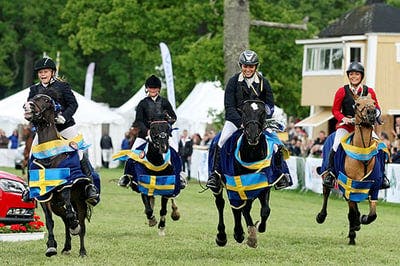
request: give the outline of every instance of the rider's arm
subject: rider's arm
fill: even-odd
[[[274,98],[271,86],[267,79],[263,77],[262,76],[263,80],[264,86],[266,98],[264,101],[265,103],[269,108],[271,112],[269,113],[271,114],[267,114],[267,118],[273,117],[272,116],[274,112]]]
[[[235,126],[239,128],[241,124],[241,116],[238,111],[237,108],[237,104],[238,104],[236,99],[235,94],[236,89],[240,89],[241,88],[237,88],[237,76],[235,75],[229,80],[227,85],[226,87],[224,99],[225,113],[225,119],[230,122],[234,123]]]
[[[146,103],[144,98],[143,100],[141,100],[136,108],[136,115],[134,123],[132,124],[132,128],[133,127],[137,126],[139,129],[139,137],[144,138],[148,135],[147,134],[148,129],[146,126],[145,122],[144,122],[146,118],[145,117],[145,110],[144,110]]]
[[[345,116],[342,114],[341,110],[342,106],[342,102],[344,98],[345,94],[345,91],[343,87],[339,89],[338,89],[335,95],[335,96],[332,108],[332,113],[337,121],[342,121]]]
[[[381,109],[378,102],[375,91],[373,90],[375,89],[369,88],[368,87],[368,92],[371,96],[371,97],[375,102],[375,107],[380,110]]]
[[[62,94],[63,100],[64,101],[62,104],[63,109],[62,111],[62,115],[66,120],[67,121],[71,120],[76,111],[78,107],[78,103],[70,87],[67,83],[64,83],[61,87]]]
[[[171,104],[167,99],[163,98],[162,97],[163,101],[163,108],[166,112],[169,117],[167,117],[169,123],[172,124],[176,121],[177,117],[176,114],[173,109]]]

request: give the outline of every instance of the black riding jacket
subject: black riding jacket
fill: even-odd
[[[270,84],[267,79],[257,72],[254,74],[258,76],[258,82],[254,81],[250,87],[249,87],[240,72],[231,77],[226,87],[224,99],[225,111],[225,119],[235,124],[235,126],[239,128],[242,122],[240,110],[245,100],[261,100],[268,106],[272,113],[266,115],[269,119],[272,116],[274,108],[274,102],[273,93]]]
[[[61,105],[61,115],[65,118],[66,122],[63,124],[56,124],[57,131],[61,131],[71,126],[75,125],[75,120],[74,122],[73,116],[78,108],[78,104],[69,84],[66,82],[61,81],[56,79],[52,79],[49,85],[45,87],[40,83],[31,86],[28,98],[28,101],[38,94],[45,93],[48,89],[52,88],[53,90],[57,91],[58,97],[55,101]]]
[[[176,121],[176,115],[171,105],[167,99],[158,95],[154,101],[151,97],[146,97],[140,101],[136,109],[136,117],[132,127],[136,126],[140,128],[139,129],[138,137],[142,138],[146,138],[148,129],[150,128],[150,123],[154,120],[162,118],[166,120],[172,124]]]

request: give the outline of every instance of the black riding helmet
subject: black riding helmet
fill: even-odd
[[[246,50],[242,52],[239,57],[239,66],[244,65],[256,65],[256,67],[259,63],[258,55],[253,51],[251,50]]]
[[[361,63],[357,62],[351,62],[346,72],[348,77],[349,75],[349,73],[352,72],[357,72],[361,73],[362,77],[363,80],[364,76],[364,68]]]
[[[38,71],[44,69],[51,69],[55,71],[57,70],[56,67],[56,65],[53,60],[47,57],[44,57],[36,62],[34,66],[34,71]]]
[[[161,80],[157,77],[155,75],[151,75],[145,82],[145,87],[148,88],[161,88]]]

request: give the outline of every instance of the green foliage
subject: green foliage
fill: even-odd
[[[193,179],[187,188],[183,190],[177,199],[177,203],[181,216],[180,221],[172,221],[170,217],[171,210],[169,201],[166,222],[166,237],[159,237],[157,228],[148,226],[139,194],[117,186],[117,180],[124,170],[120,169],[101,169],[102,186],[101,203],[93,209],[91,222],[86,222],[86,231],[85,244],[88,255],[85,259],[79,258],[79,236],[72,236],[72,250],[70,255],[62,255],[61,251],[64,245],[64,228],[61,220],[55,216],[55,237],[58,243],[58,255],[50,258],[45,256],[46,244],[47,239],[33,241],[11,242],[0,242],[2,261],[2,265],[167,265],[329,265],[397,265],[400,260],[398,249],[398,222],[399,204],[379,203],[377,208],[378,218],[373,224],[363,226],[357,233],[356,246],[348,246],[348,238],[347,203],[341,198],[331,196],[328,208],[329,214],[324,224],[320,225],[315,222],[315,216],[322,204],[322,196],[311,192],[287,191],[272,191],[270,200],[271,214],[267,223],[267,232],[258,234],[258,248],[250,249],[245,243],[237,244],[233,237],[233,220],[232,213],[227,202],[224,212],[228,242],[225,247],[218,247],[215,242],[218,216],[211,191],[198,193],[201,189],[197,181]],[[257,200],[253,205],[252,213],[255,220],[259,218],[259,204]],[[159,219],[160,200],[157,196],[155,204],[155,216]],[[369,211],[365,202],[358,207],[363,214]],[[40,206],[37,213],[44,218]]]
[[[142,86],[146,78],[153,73],[162,76],[160,69],[162,62],[158,43],[165,42],[171,51],[177,104],[182,102],[198,82],[218,80],[223,81],[224,74],[223,47],[223,9],[224,1],[207,1],[185,0],[171,1],[159,0],[153,1],[133,0],[129,1],[119,0],[73,0],[37,1],[17,0],[0,2],[0,93],[0,99],[21,89],[23,85],[24,63],[27,54],[32,54],[35,60],[41,57],[44,52],[55,59],[57,51],[61,52],[61,60],[60,76],[65,77],[79,93],[83,93],[86,68],[91,61],[96,63],[93,94],[94,100],[108,103],[114,107],[120,106]],[[261,61],[260,70],[271,82],[274,91],[276,103],[290,115],[305,117],[309,108],[300,106],[301,90],[302,46],[295,44],[295,40],[312,38],[332,21],[356,6],[364,4],[363,0],[338,0],[316,1],[274,0],[270,1],[252,0],[250,4],[251,19],[287,23],[301,24],[304,17],[309,16],[308,31],[250,26],[250,48],[258,52]],[[388,0],[388,4],[400,6],[399,0]]]

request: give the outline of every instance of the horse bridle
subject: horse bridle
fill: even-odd
[[[156,135],[159,139],[168,139],[169,135],[170,134],[165,132],[161,132]],[[152,121],[150,125],[157,124],[164,124],[164,123],[168,125],[169,126],[168,122],[163,120],[155,120],[157,121]],[[154,145],[158,147],[160,144],[154,140],[152,136],[151,138],[151,142],[152,141]],[[151,133],[150,135],[152,135]]]
[[[43,113],[50,108],[50,107],[55,108],[55,104],[53,99],[49,96],[45,94],[36,94],[33,99],[41,97],[44,97],[48,99],[51,104],[51,106],[43,108],[40,107],[35,101],[31,100],[27,102],[29,105],[34,107],[33,109],[32,116],[36,118],[42,119],[47,123],[45,124],[50,124],[50,122],[46,120],[43,116]],[[37,112],[35,111],[38,110]]]
[[[256,124],[261,129],[258,135],[258,137],[263,133],[264,125],[264,123],[262,123],[259,121],[255,119],[252,119],[247,121],[243,124],[243,128],[246,129],[249,124]],[[251,102],[252,103],[259,103],[263,105],[263,107],[265,103],[263,101],[259,100],[247,100],[243,102],[245,103],[243,104]],[[243,115],[243,110],[242,112],[242,117]]]

